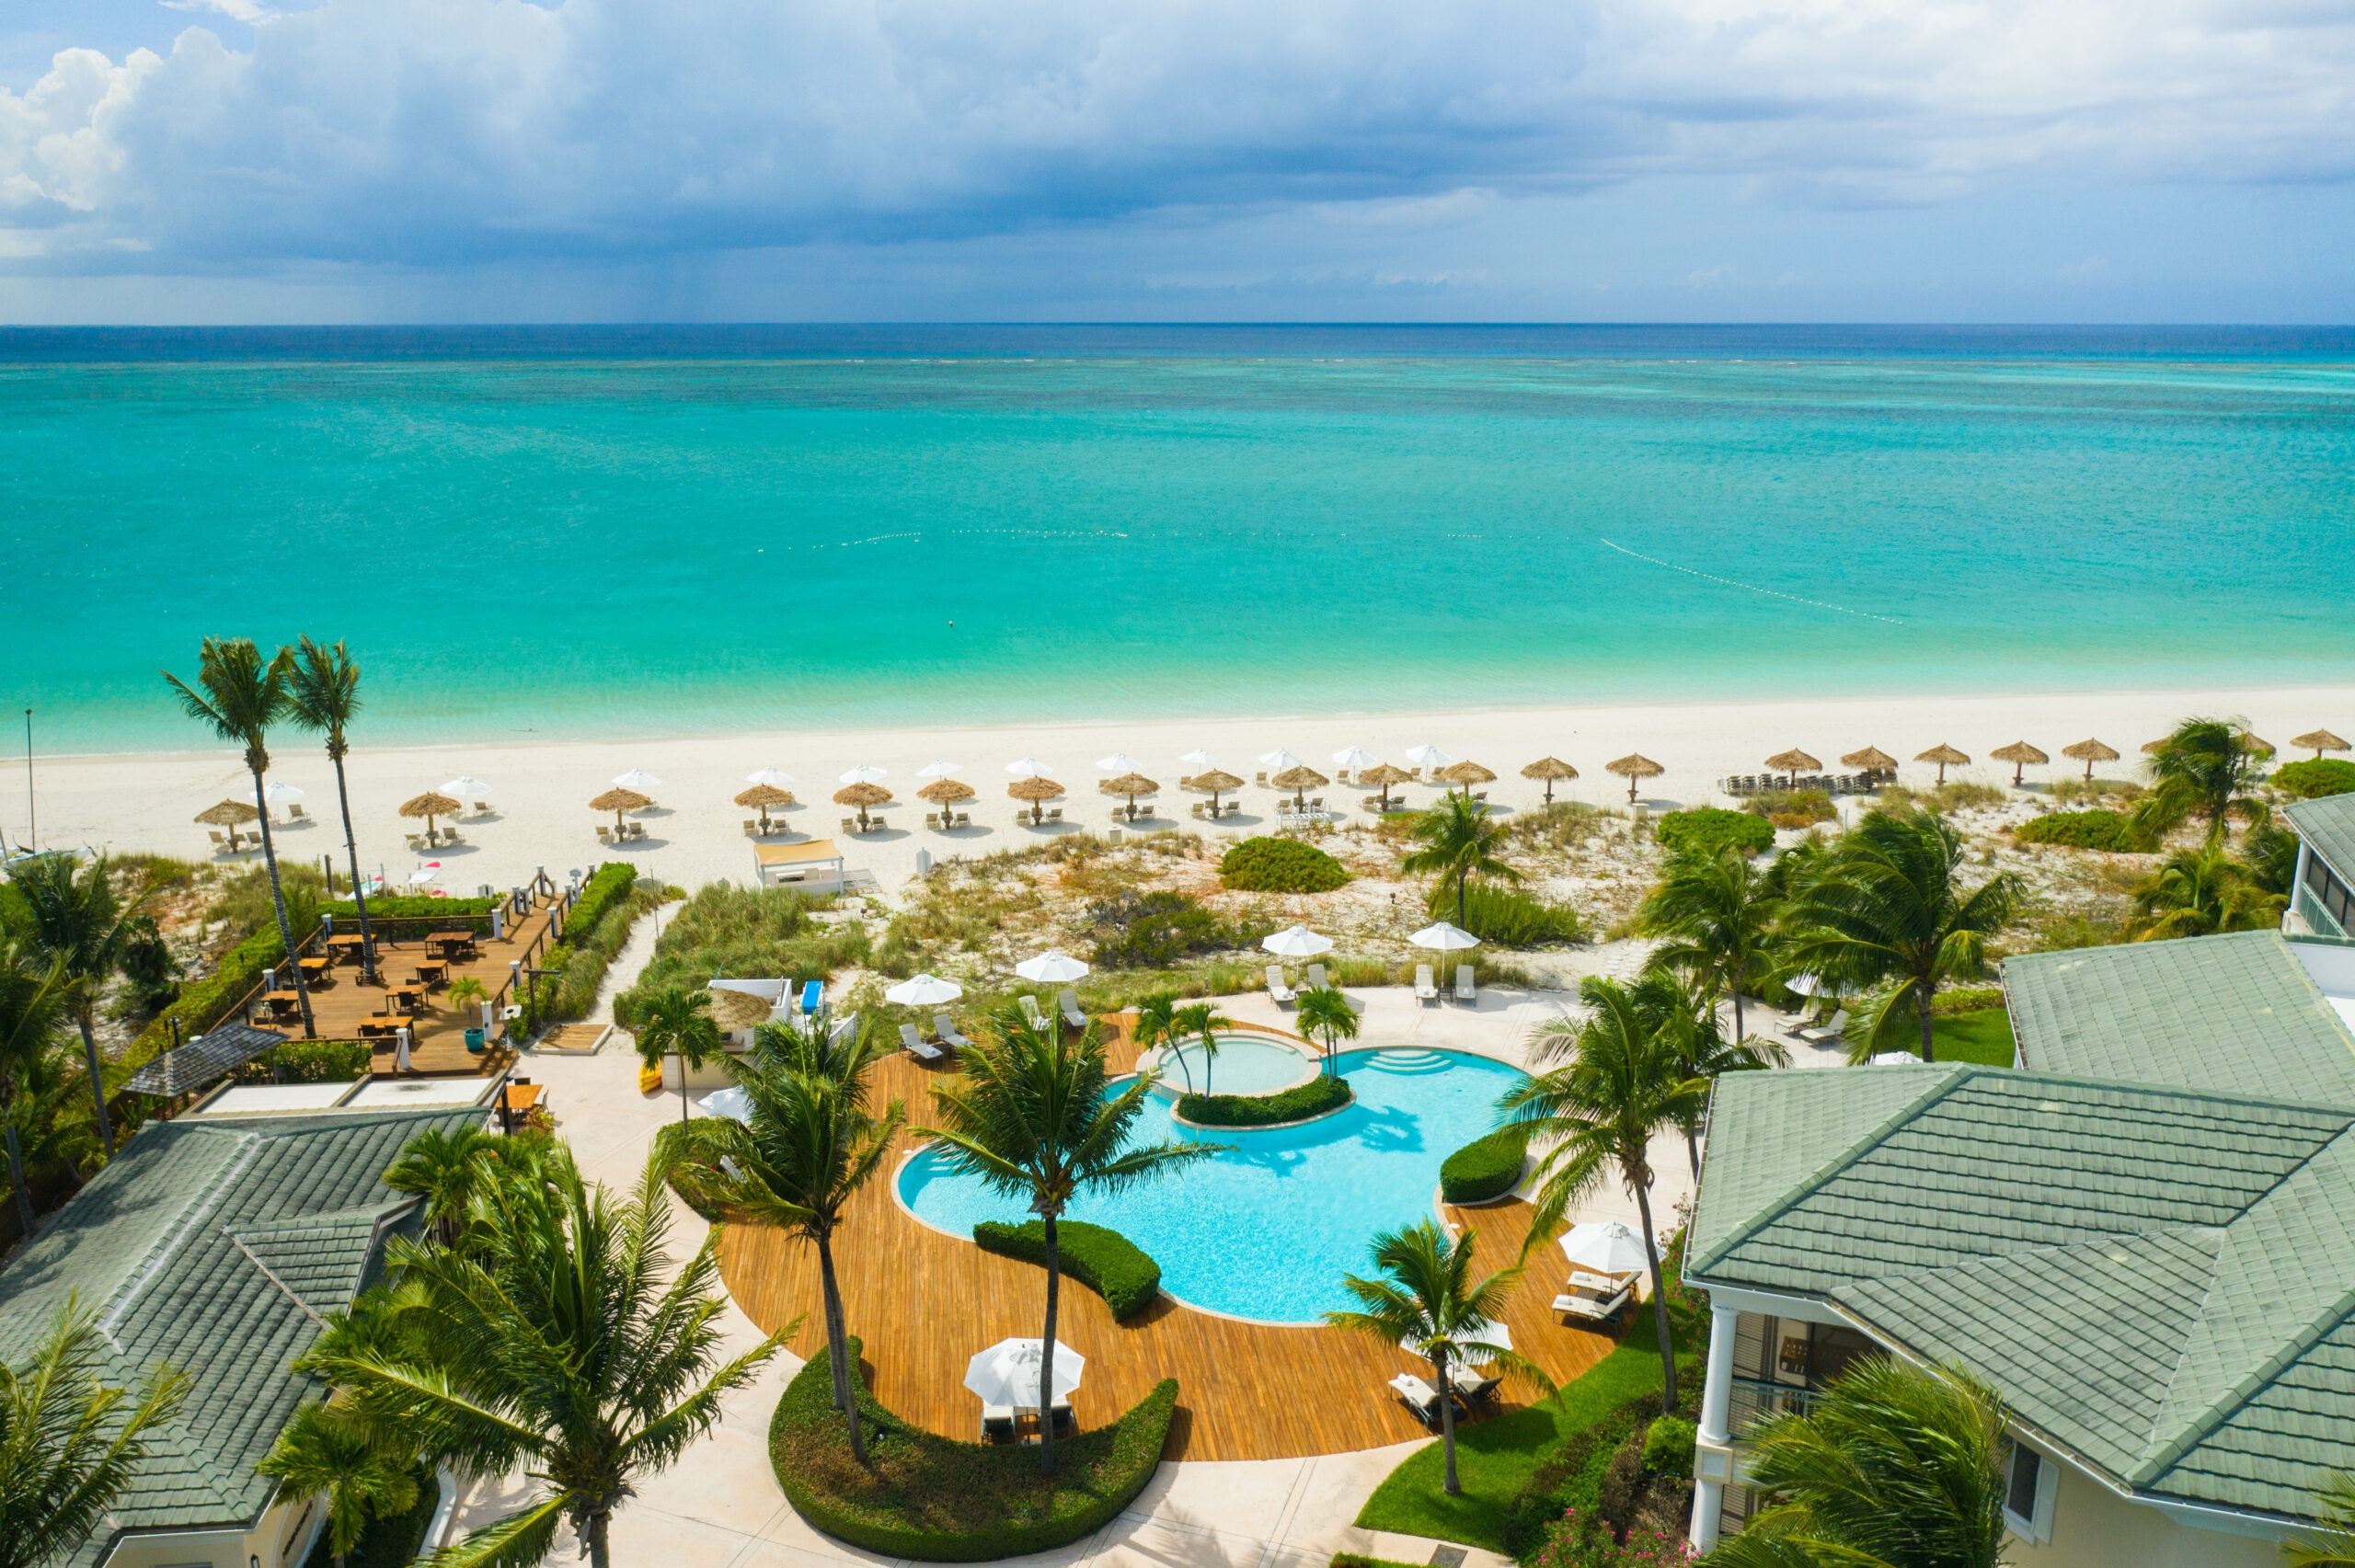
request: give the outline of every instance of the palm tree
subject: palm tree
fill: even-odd
[[[250,638],[206,638],[201,647],[196,690],[167,671],[164,676],[190,716],[211,727],[221,739],[240,746],[250,776],[276,915],[306,1038],[316,1038],[316,1026],[297,956],[270,827],[263,779],[270,763],[266,737],[270,727],[286,715],[294,658],[291,649],[282,648],[266,662]]]
[[[673,985],[665,987],[643,1003],[635,1033],[638,1052],[644,1064],[659,1072],[667,1055],[676,1053],[682,1060],[679,1085],[683,1126],[688,1121],[687,1075],[690,1068],[698,1068],[723,1050],[723,1035],[709,1013],[710,993]]]
[[[1505,827],[1488,816],[1485,805],[1473,799],[1468,790],[1450,793],[1438,805],[1418,816],[1410,832],[1422,847],[1401,858],[1400,870],[1416,875],[1428,873],[1453,877],[1456,885],[1457,925],[1463,927],[1465,917],[1467,879],[1474,873],[1511,881],[1520,881],[1520,874],[1499,856],[1508,836]]]
[[[148,1451],[150,1429],[177,1413],[190,1385],[187,1376],[158,1366],[134,1398],[127,1389],[105,1385],[99,1375],[107,1345],[95,1319],[69,1298],[21,1368],[0,1364],[0,1568],[37,1568],[71,1557],[94,1533]]]
[[[2019,895],[2018,878],[2003,872],[1970,888],[1958,878],[1964,851],[1959,834],[1935,811],[1869,813],[1828,853],[1818,874],[1807,877],[1785,909],[1786,963],[1790,971],[1813,973],[1852,992],[1893,981],[1871,1007],[1855,1053],[1859,1060],[1875,1053],[1909,1005],[1917,1014],[1921,1059],[1934,1060],[1932,998],[1942,980],[1981,977],[1987,969],[1986,942],[2010,921]]]
[[[361,672],[341,641],[327,648],[306,635],[300,640],[288,683],[289,713],[298,725],[325,736],[327,752],[334,765],[358,921],[361,927],[363,982],[373,984],[377,979],[376,957],[360,868],[346,783],[345,760],[349,752],[348,727],[361,706],[357,690]]]
[[[1580,992],[1591,1013],[1585,1020],[1553,1019],[1534,1027],[1530,1045],[1535,1059],[1563,1062],[1510,1090],[1499,1104],[1511,1118],[1552,1145],[1538,1162],[1539,1186],[1523,1253],[1545,1241],[1569,1207],[1594,1188],[1612,1167],[1637,1199],[1652,1282],[1653,1312],[1665,1379],[1665,1409],[1676,1407],[1676,1368],[1666,1309],[1667,1289],[1648,1202],[1654,1174],[1649,1160],[1650,1139],[1664,1127],[1683,1127],[1706,1106],[1708,1081],[1689,1072],[1664,1019],[1646,1007],[1631,988],[1603,977],[1588,977]]]
[[[370,1516],[396,1516],[415,1506],[419,1490],[411,1457],[382,1447],[348,1411],[324,1403],[311,1403],[301,1408],[268,1455],[256,1465],[257,1472],[278,1482],[272,1501],[291,1505],[324,1493],[329,1550],[336,1568],[344,1568]]]
[[[1706,1559],[1715,1568],[1994,1568],[2003,1561],[2005,1471],[1999,1442],[2007,1414],[1997,1393],[1959,1368],[1924,1369],[1878,1356],[1856,1364],[1814,1398],[1809,1411],[1775,1416],[1751,1435],[1742,1467],[1753,1490],[1775,1499]]]
[[[2253,827],[2269,821],[2269,809],[2255,792],[2264,774],[2266,755],[2252,748],[2245,725],[2218,719],[2191,718],[2182,721],[2150,757],[2151,789],[2133,808],[2131,822],[2153,843],[2193,816],[2205,818],[2210,840],[2223,838],[2229,816],[2239,813]]]
[[[1214,1062],[1219,1047],[1218,1031],[1233,1027],[1234,1021],[1211,1002],[1197,1002],[1177,1010],[1172,1015],[1172,1046],[1189,1038],[1200,1045],[1205,1059],[1204,1094],[1213,1092]]]
[[[94,1117],[105,1152],[110,1157],[114,1150],[99,1053],[93,1030],[102,990],[122,967],[126,954],[141,933],[138,913],[144,889],[126,902],[116,895],[107,857],[99,854],[85,865],[71,855],[57,854],[38,858],[12,874],[23,899],[34,944],[63,965],[65,1006],[79,1028],[92,1090]]]
[[[1132,1030],[1132,1037],[1141,1055],[1159,1045],[1169,1045],[1173,1059],[1178,1061],[1189,1093],[1192,1092],[1189,1064],[1177,1048],[1180,1036],[1176,1019],[1178,1005],[1177,993],[1165,991],[1152,994],[1141,1000],[1136,1008],[1136,1019]]]
[[[1451,1366],[1471,1360],[1489,1361],[1553,1394],[1556,1387],[1541,1368],[1498,1342],[1505,1308],[1522,1274],[1518,1266],[1501,1270],[1474,1283],[1470,1275],[1476,1236],[1452,1240],[1428,1219],[1399,1230],[1380,1233],[1373,1240],[1372,1253],[1380,1279],[1346,1276],[1344,1285],[1361,1304],[1361,1310],[1327,1311],[1323,1320],[1329,1325],[1361,1333],[1387,1345],[1407,1346],[1432,1364],[1439,1391],[1446,1494],[1459,1496]]]
[[[676,1168],[680,1185],[702,1201],[750,1222],[770,1225],[813,1245],[817,1251],[834,1401],[847,1419],[853,1458],[867,1464],[866,1442],[859,1415],[844,1314],[833,1245],[850,1200],[879,1170],[904,1120],[904,1107],[896,1100],[879,1116],[865,1106],[867,1070],[891,1050],[887,1042],[860,1031],[857,1047],[822,1072],[800,1071],[782,1064],[739,1065],[735,1074],[750,1103],[749,1122],[710,1116],[688,1125],[679,1147],[692,1157]]]
[[[2283,1542],[2283,1555],[2290,1568],[2355,1568],[2355,1475],[2342,1471],[2326,1477],[2316,1494],[2318,1526]]]
[[[1359,1017],[1341,990],[1329,986],[1306,989],[1299,993],[1296,1003],[1296,1022],[1304,1035],[1320,1039],[1325,1048],[1325,1065],[1328,1073],[1336,1061],[1335,1049],[1339,1040],[1355,1038],[1359,1032]]]
[[[21,1095],[45,1086],[52,1047],[66,1016],[68,984],[62,961],[52,956],[43,965],[13,943],[0,946],[0,1127],[5,1127],[10,1180],[24,1237],[29,1239],[38,1228],[29,1190],[18,1129]]]
[[[1661,940],[1648,962],[1655,967],[1686,973],[1704,982],[1712,1000],[1720,987],[1731,993],[1736,1041],[1747,1038],[1742,989],[1764,972],[1775,945],[1775,919],[1781,902],[1750,858],[1729,847],[1715,856],[1689,853],[1671,858],[1660,884],[1637,912],[1639,930]]]
[[[661,1154],[649,1161],[632,1196],[616,1204],[603,1188],[584,1182],[565,1146],[549,1140],[534,1169],[488,1183],[474,1200],[471,1230],[480,1245],[464,1253],[399,1237],[387,1249],[402,1287],[378,1312],[394,1314],[394,1324],[332,1323],[296,1367],[339,1387],[369,1439],[413,1445],[423,1458],[495,1474],[520,1468],[546,1480],[546,1493],[435,1556],[440,1568],[528,1568],[550,1556],[559,1523],[570,1523],[595,1568],[610,1568],[610,1517],[637,1478],[665,1469],[719,1420],[721,1397],[748,1382],[779,1345],[775,1335],[706,1377],[718,1343],[717,1230],[675,1274],[665,1246],[671,1213]]]
[[[2211,838],[2197,848],[2177,851],[2134,886],[2133,896],[2140,918],[2128,922],[2127,935],[2139,942],[2269,928],[2277,924],[2287,898],[2263,889],[2246,865],[2230,856],[2223,841]]]
[[[1768,1036],[1727,1039],[1713,997],[1695,991],[1673,973],[1654,971],[1643,975],[1627,991],[1647,1027],[1657,1029],[1681,1076],[1713,1082],[1723,1072],[1788,1067],[1788,1049]],[[1687,1144],[1689,1163],[1696,1182],[1699,1174],[1697,1137],[1706,1107],[1706,1096],[1694,1103],[1678,1123]]]
[[[503,1141],[477,1127],[452,1131],[432,1128],[418,1134],[406,1144],[397,1162],[384,1173],[383,1181],[393,1190],[424,1196],[424,1214],[435,1239],[445,1247],[456,1247],[477,1195],[496,1176]]]
[[[1151,1073],[1138,1074],[1118,1095],[1110,1093],[1099,1024],[1093,1020],[1068,1042],[1054,1018],[1034,1026],[1016,1006],[994,1013],[988,1039],[962,1054],[962,1077],[932,1092],[939,1127],[918,1129],[919,1136],[938,1139],[952,1172],[978,1176],[994,1192],[1024,1199],[1043,1222],[1046,1299],[1040,1388],[1042,1402],[1051,1391],[1059,1299],[1058,1217],[1081,1192],[1114,1193],[1163,1175],[1184,1162],[1209,1157],[1222,1145],[1178,1142],[1131,1147],[1131,1136],[1155,1080]],[[1041,1424],[1041,1470],[1051,1474],[1054,1464],[1052,1422]]]

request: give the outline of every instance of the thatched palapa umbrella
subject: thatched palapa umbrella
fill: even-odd
[[[1534,781],[1543,781],[1545,788],[1544,803],[1550,807],[1553,788],[1557,782],[1574,780],[1580,775],[1574,766],[1548,754],[1521,770],[1521,777]]]
[[[615,787],[594,797],[589,804],[591,809],[601,812],[611,811],[615,814],[616,830],[623,827],[622,818],[624,813],[645,808],[652,804],[650,798],[628,788]]]
[[[794,798],[790,792],[766,784],[759,784],[739,794],[733,799],[738,807],[759,808],[759,828],[764,835],[770,829],[769,807],[793,805]]]
[[[943,828],[948,826],[948,807],[975,797],[977,793],[973,786],[952,777],[940,775],[915,792],[919,798],[943,807]]]
[[[1288,788],[1295,791],[1295,808],[1304,807],[1304,791],[1310,787],[1323,788],[1330,783],[1327,776],[1304,764],[1298,764],[1273,774],[1269,780],[1270,785],[1280,790]]]
[[[2343,751],[2351,750],[2350,743],[2326,729],[2319,729],[2292,738],[2292,745],[2303,749],[2311,748],[2315,753],[2315,760],[2319,761],[2326,750]]]
[[[2246,731],[2242,731],[2236,737],[2236,743],[2242,751],[2259,756],[2269,758],[2276,754],[2276,750],[2271,743]]]
[[[1104,794],[1120,795],[1126,797],[1126,815],[1132,823],[1138,817],[1137,797],[1157,794],[1159,787],[1157,782],[1137,772],[1130,772],[1114,778],[1100,781],[1099,789]]]
[[[1663,775],[1666,771],[1662,765],[1638,753],[1632,753],[1605,764],[1605,771],[1629,780],[1628,797],[1631,805],[1637,800],[1637,780]]]
[[[1222,794],[1241,790],[1245,782],[1238,776],[1222,770],[1214,769],[1191,778],[1180,781],[1185,787],[1197,792],[1212,794],[1213,813],[1217,812]]]
[[[1990,755],[1993,760],[2013,761],[2016,765],[2015,788],[2022,787],[2024,780],[2024,769],[2026,765],[2047,765],[2051,760],[2048,755],[2024,739],[1991,751]]]
[[[403,818],[424,818],[429,838],[434,831],[434,818],[442,815],[452,815],[462,809],[463,803],[449,795],[436,792],[428,792],[404,802],[397,810]]]
[[[1868,778],[1885,775],[1893,778],[1899,764],[1897,759],[1875,747],[1868,747],[1844,755],[1840,759],[1844,766],[1862,770]]]
[[[1821,767],[1820,761],[1800,750],[1794,748],[1766,759],[1763,764],[1773,771],[1784,773],[1786,788],[1793,787],[1798,774],[1803,772],[1812,773]]]
[[[1944,785],[1947,767],[1969,764],[1972,759],[1947,743],[1940,744],[1916,756],[1915,761],[1936,763],[1938,768],[1937,784]]]
[[[1472,785],[1494,782],[1498,775],[1480,763],[1467,760],[1451,764],[1438,771],[1433,776],[1442,782],[1457,787],[1468,794]]]
[[[1058,782],[1040,776],[1029,776],[1017,780],[1008,785],[1008,795],[1014,799],[1030,804],[1034,827],[1043,822],[1043,801],[1063,797],[1066,792]]]
[[[252,805],[234,799],[225,799],[194,816],[193,820],[200,825],[230,829],[232,846],[236,844],[236,829],[245,823],[258,820],[259,813]]]
[[[2062,755],[2085,762],[2085,780],[2090,784],[2096,763],[2119,760],[2120,753],[2095,737],[2063,748]]]
[[[1386,814],[1390,800],[1388,791],[1392,786],[1412,781],[1415,776],[1410,771],[1390,763],[1383,762],[1359,772],[1356,777],[1359,787],[1371,784],[1379,790],[1379,809]]]
[[[835,793],[833,797],[834,804],[856,807],[858,814],[859,831],[865,831],[868,825],[868,807],[890,804],[893,797],[890,790],[879,784],[867,782],[849,784]]]

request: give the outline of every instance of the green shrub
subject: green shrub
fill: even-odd
[[[1421,1568],[1421,1565],[1407,1564],[1392,1560],[1376,1558],[1358,1553],[1343,1551],[1335,1553],[1330,1559],[1327,1568]]]
[[[264,969],[281,962],[285,956],[274,922],[239,943],[224,956],[212,975],[183,987],[178,998],[155,1017],[138,1035],[121,1059],[125,1070],[135,1069],[171,1046],[173,1022],[179,1023],[181,1039],[211,1030],[255,986]],[[294,924],[297,942],[304,940],[314,927]]]
[[[1061,1220],[1058,1224],[1058,1271],[1102,1296],[1116,1320],[1124,1321],[1149,1306],[1157,1296],[1162,1274],[1155,1261],[1116,1230],[1081,1221]],[[983,1221],[974,1227],[974,1241],[983,1251],[1045,1266],[1044,1223],[1035,1220],[1019,1225]]]
[[[1352,1103],[1354,1093],[1342,1077],[1321,1075],[1308,1082],[1270,1095],[1185,1094],[1178,1101],[1177,1115],[1184,1119],[1200,1126],[1242,1127],[1259,1127],[1301,1121],[1338,1110]]]
[[[1715,857],[1729,846],[1753,855],[1772,846],[1775,829],[1765,819],[1743,811],[1704,807],[1671,812],[1659,818],[1654,831],[1660,843],[1671,853],[1690,853]]]
[[[440,1499],[440,1480],[429,1467],[416,1472],[417,1500],[406,1513],[393,1516],[372,1516],[364,1522],[357,1545],[340,1568],[407,1568],[418,1558]],[[339,1568],[327,1532],[322,1528],[304,1568]]]
[[[270,1053],[242,1065],[234,1075],[239,1083],[287,1082],[291,1083],[349,1082],[368,1075],[373,1047],[366,1040],[292,1040]]]
[[[1239,927],[1205,908],[1191,895],[1168,888],[1147,891],[1129,890],[1089,905],[1088,917],[1094,934],[1093,962],[1097,967],[1109,969],[1166,967],[1195,954],[1246,947],[1266,934],[1268,927]]]
[[[1692,1476],[1698,1432],[1697,1425],[1676,1414],[1664,1414],[1654,1420],[1646,1435],[1642,1449],[1644,1469],[1652,1473],[1685,1478]]]
[[[2074,811],[2048,813],[2018,824],[2014,830],[2015,837],[2022,842],[2060,845],[2113,853],[2133,853],[2143,845],[2128,817],[2105,807]]]
[[[1522,1127],[1509,1127],[1497,1129],[1451,1153],[1441,1167],[1441,1185],[1443,1200],[1452,1204],[1476,1204],[1495,1198],[1511,1191],[1520,1181],[1526,1159],[1527,1131]]]
[[[1222,857],[1220,868],[1223,884],[1229,889],[1281,893],[1315,893],[1337,889],[1351,880],[1350,875],[1335,857],[1300,840],[1272,837],[1254,837],[1234,846]]]
[[[432,920],[451,930],[466,929],[477,934],[488,934],[491,927],[490,911],[494,906],[505,902],[504,898],[459,898],[378,895],[368,899],[368,913],[372,922],[398,921]],[[345,930],[357,930],[358,904],[349,898],[321,901],[317,907],[321,913],[333,915]]]
[[[1774,827],[1798,829],[1835,820],[1838,813],[1830,795],[1820,788],[1791,792],[1775,791],[1753,796],[1745,801],[1742,809],[1752,815],[1766,818]]]
[[[1511,888],[1471,881],[1465,888],[1461,926],[1481,940],[1513,949],[1581,943],[1589,934],[1577,912],[1568,905],[1543,900]],[[1426,897],[1427,912],[1435,919],[1456,922],[1458,913],[1455,888],[1443,879],[1430,887]]]
[[[2275,787],[2295,798],[2305,799],[2355,792],[2355,762],[2338,759],[2296,761],[2277,769],[2268,781]]]
[[[611,910],[622,905],[633,892],[638,875],[638,867],[628,863],[606,863],[588,878],[564,920],[563,936],[569,941],[593,931]]]
[[[1118,1516],[1153,1477],[1165,1448],[1178,1391],[1175,1379],[1165,1379],[1117,1421],[1058,1442],[1055,1474],[1041,1475],[1035,1448],[955,1441],[902,1421],[879,1404],[860,1378],[856,1395],[861,1413],[875,1427],[865,1469],[851,1458],[844,1417],[833,1407],[828,1357],[815,1355],[788,1383],[770,1425],[772,1465],[788,1502],[817,1529],[883,1556],[936,1562],[983,1562],[1049,1551],[1086,1537]],[[861,1342],[854,1336],[847,1346],[854,1368],[860,1358]]]

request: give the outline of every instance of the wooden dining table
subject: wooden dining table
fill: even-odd
[[[395,1005],[396,1011],[412,1015],[417,1013],[419,1004],[426,992],[426,987],[419,984],[396,984],[386,987],[387,1001]]]
[[[426,938],[428,948],[439,948],[446,957],[454,957],[459,953],[474,947],[479,939],[470,931],[444,931],[432,933]]]
[[[339,933],[325,939],[325,945],[338,955],[359,952],[364,945],[366,939],[362,933]]]
[[[291,990],[278,990],[263,993],[258,1000],[270,1012],[273,1018],[282,1018],[297,1013],[300,1000],[296,992]]]
[[[436,962],[431,961],[421,961],[415,966],[414,973],[419,985],[430,985],[447,981],[450,965],[447,960]]]
[[[327,970],[333,967],[335,959],[331,954],[314,956],[304,956],[298,958],[297,963],[306,979],[316,980],[325,976]]]

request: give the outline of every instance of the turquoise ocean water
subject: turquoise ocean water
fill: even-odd
[[[44,751],[190,745],[155,672],[188,667],[203,635],[348,637],[370,672],[373,741],[684,733],[749,727],[1394,709],[1763,694],[2346,681],[2355,664],[2355,335],[2338,333],[1492,329],[909,329],[0,334],[0,703],[39,707]]]

